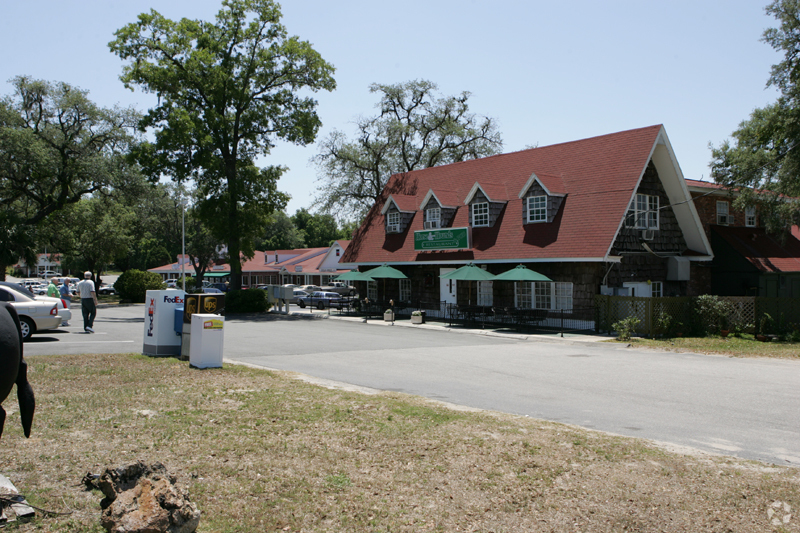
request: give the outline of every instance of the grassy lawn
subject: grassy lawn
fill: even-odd
[[[30,380],[38,397],[32,439],[23,438],[14,401],[5,402],[9,415],[0,445],[0,470],[37,506],[56,511],[72,511],[69,516],[38,516],[32,523],[6,526],[7,531],[99,532],[100,494],[81,487],[82,476],[141,460],[162,462],[178,477],[202,512],[200,532],[339,531],[343,532],[564,531],[800,531],[800,521],[785,511],[784,502],[796,510],[800,504],[800,471],[729,458],[675,453],[644,441],[608,435],[528,418],[495,413],[456,411],[420,398],[391,393],[370,395],[323,388],[294,379],[291,375],[228,365],[224,369],[194,370],[177,359],[124,355],[30,356]]]
[[[628,341],[613,340],[608,342],[620,342],[629,343],[638,348],[649,348],[673,351],[689,351],[699,353],[709,353],[743,357],[766,357],[796,359],[800,359],[800,344],[788,342],[761,342],[754,339],[753,335],[743,334],[740,338],[730,335],[724,339],[718,336],[700,337],[686,337],[663,339],[650,339],[635,337]]]

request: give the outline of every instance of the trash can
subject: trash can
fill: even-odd
[[[192,340],[189,351],[190,366],[197,368],[221,368],[223,356],[224,326],[224,316],[212,314],[193,314],[191,318],[191,336]]]

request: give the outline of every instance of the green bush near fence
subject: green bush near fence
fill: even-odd
[[[629,341],[633,333],[636,329],[640,322],[639,318],[632,316],[626,318],[612,324],[612,328],[618,333],[618,339],[622,341]]]
[[[267,311],[268,307],[268,300],[266,291],[259,289],[249,289],[245,290],[232,290],[227,293],[225,303],[226,309],[226,313],[262,313]]]
[[[597,331],[606,332],[616,331],[615,323],[628,317],[635,317],[640,319],[634,333],[652,337],[701,336],[718,334],[722,328],[728,330],[739,336],[744,333],[774,335],[782,340],[800,338],[800,298],[734,297],[711,296],[650,298],[602,295],[596,295],[595,300],[595,323]]]
[[[132,269],[122,273],[114,284],[114,287],[122,300],[128,300],[134,303],[145,303],[146,290],[161,290],[166,287],[159,274]]]

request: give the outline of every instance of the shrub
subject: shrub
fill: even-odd
[[[225,301],[226,313],[259,313],[266,312],[268,308],[268,300],[266,291],[257,289],[249,289],[245,290],[232,290],[227,293],[225,297]]]
[[[728,322],[728,316],[732,313],[733,309],[731,305],[716,295],[701,295],[696,299],[695,310],[698,322],[702,329],[699,333],[704,334],[715,334],[719,333],[720,329],[727,328]]]
[[[624,341],[630,340],[632,334],[640,323],[640,319],[634,316],[630,316],[612,324],[612,328],[618,333],[618,339]]]
[[[759,333],[763,335],[772,334],[776,333],[776,328],[775,321],[772,316],[768,313],[764,313],[760,321]]]
[[[135,303],[145,303],[146,290],[163,290],[165,286],[160,275],[153,273],[132,269],[121,274],[113,286],[122,300],[129,300]]]

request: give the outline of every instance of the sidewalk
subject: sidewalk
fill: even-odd
[[[409,319],[404,319],[387,322],[380,318],[369,318],[339,315],[337,310],[319,310],[307,308],[303,309],[290,308],[289,313],[283,316],[293,316],[312,317],[316,319],[329,319],[363,323],[371,326],[400,327],[424,329],[449,333],[456,333],[489,336],[521,340],[530,340],[556,342],[581,343],[594,343],[613,339],[613,336],[597,334],[564,333],[562,338],[560,333],[545,334],[541,333],[522,333],[509,329],[499,329],[489,326],[485,328],[457,325],[449,326],[445,322],[431,321],[421,324],[412,324]],[[283,314],[276,312],[270,312],[277,315]]]

